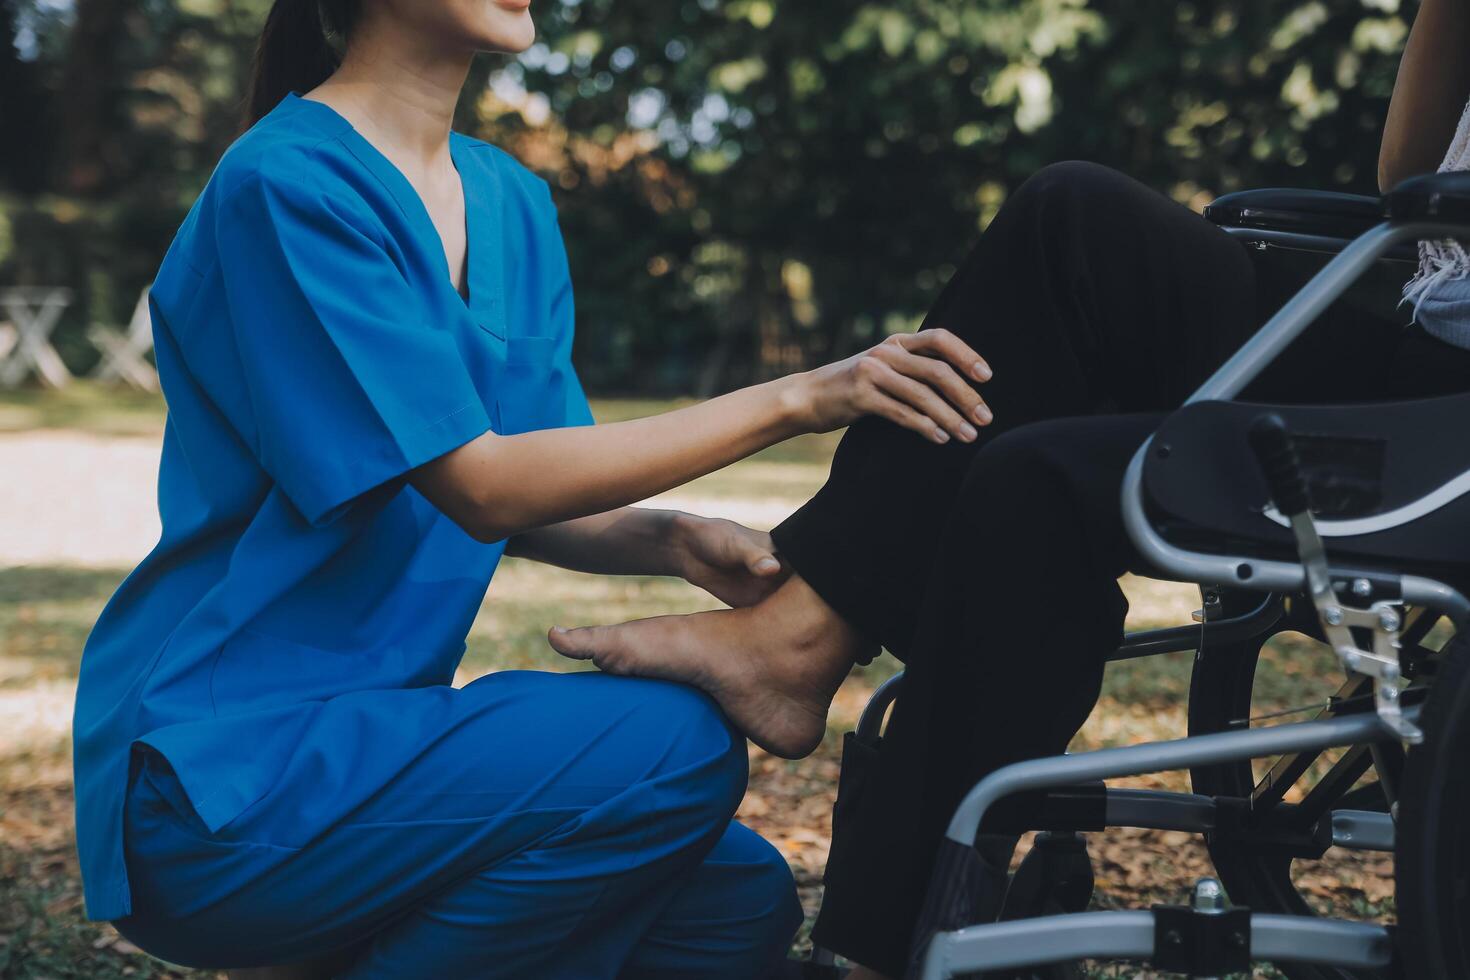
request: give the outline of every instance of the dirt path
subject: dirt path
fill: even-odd
[[[0,566],[55,564],[99,568],[129,567],[145,556],[159,538],[160,528],[156,500],[160,445],[157,438],[111,437],[66,430],[38,430],[16,434],[0,434],[0,473],[11,475],[0,483]],[[808,488],[798,484],[791,494],[771,499],[754,499],[702,491],[697,483],[689,490],[661,495],[646,502],[648,506],[675,508],[707,516],[725,517],[756,527],[770,528],[793,510]],[[773,464],[748,464],[754,472]]]

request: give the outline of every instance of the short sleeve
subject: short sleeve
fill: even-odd
[[[223,288],[255,425],[255,448],[262,466],[309,523],[320,526],[338,518],[359,495],[469,441],[490,428],[489,417],[447,324],[432,322],[425,305],[384,246],[386,233],[361,205],[326,195],[306,180],[270,178],[257,172],[246,178],[221,204],[215,230]]]
[[[550,279],[548,291],[550,302],[548,314],[550,330],[553,336],[566,338],[561,346],[567,359],[564,369],[567,382],[564,388],[566,393],[565,424],[570,426],[587,425],[596,423],[583,388],[570,361],[571,341],[574,333],[575,305],[568,258],[556,208],[550,195],[549,186],[541,182],[546,191],[545,207],[551,230],[550,260],[547,264]]]

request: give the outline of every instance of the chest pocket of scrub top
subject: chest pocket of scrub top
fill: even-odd
[[[515,434],[564,424],[567,400],[565,368],[556,354],[558,338],[547,336],[511,335],[507,340],[508,347],[497,394],[497,413],[502,426],[502,434]]]

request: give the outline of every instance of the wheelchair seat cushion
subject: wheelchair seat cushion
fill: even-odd
[[[1290,558],[1295,555],[1294,541],[1284,520],[1270,504],[1266,483],[1245,436],[1249,427],[1262,413],[1275,412],[1285,420],[1295,443],[1330,560],[1357,558],[1393,571],[1441,572],[1461,579],[1470,569],[1470,441],[1462,435],[1470,425],[1470,393],[1428,399],[1330,406],[1266,405],[1241,402],[1197,402],[1172,413],[1157,431],[1144,466],[1144,486],[1150,519],[1160,534],[1178,545],[1204,551]]]

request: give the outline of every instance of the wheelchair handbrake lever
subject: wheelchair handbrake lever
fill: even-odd
[[[1279,414],[1272,412],[1258,417],[1248,429],[1247,438],[1264,476],[1273,504],[1288,521],[1296,541],[1297,550],[1305,568],[1308,583],[1314,602],[1325,595],[1334,599],[1324,544],[1311,515],[1310,492],[1303,473],[1298,453],[1285,422]]]
[[[1324,544],[1312,517],[1310,492],[1294,442],[1283,418],[1273,411],[1257,418],[1248,429],[1247,439],[1265,478],[1273,505],[1288,520],[1305,573],[1309,590],[1325,635],[1346,670],[1371,676],[1374,681],[1376,711],[1383,722],[1404,742],[1417,745],[1424,738],[1421,730],[1403,716],[1400,700],[1404,686],[1398,656],[1403,615],[1393,601],[1381,600],[1364,609],[1342,604],[1332,581]],[[1358,627],[1372,631],[1373,650],[1361,649],[1351,630]]]

